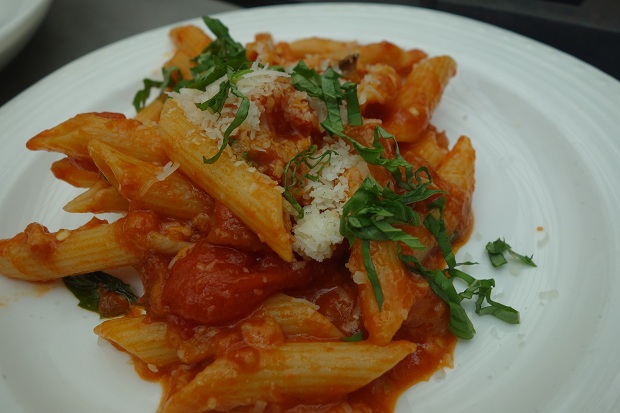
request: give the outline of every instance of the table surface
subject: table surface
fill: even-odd
[[[88,53],[111,43],[148,30],[207,14],[212,14],[240,9],[248,2],[230,0],[237,4],[215,0],[114,0],[96,1],[74,0],[53,0],[46,16],[39,28],[24,48],[7,66],[0,70],[0,107],[4,104],[47,75],[76,59]],[[588,42],[587,47],[591,53],[596,46]],[[620,59],[617,54],[608,59]],[[603,49],[604,44],[598,47]]]

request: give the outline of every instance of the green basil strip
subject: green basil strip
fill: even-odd
[[[125,283],[121,280],[104,272],[98,271],[80,275],[63,277],[63,282],[78,300],[78,306],[93,312],[98,312],[100,297],[100,289],[119,294],[125,297],[130,303],[138,303],[138,298],[131,286]]]
[[[381,311],[384,300],[383,292],[380,283],[376,269],[372,260],[370,248],[370,240],[361,240],[361,250],[364,264],[367,274],[368,279],[371,284],[373,291],[379,309]]]

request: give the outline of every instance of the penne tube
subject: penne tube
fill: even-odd
[[[191,68],[197,64],[192,59],[201,54],[206,47],[213,41],[204,31],[197,27],[192,25],[185,25],[171,29],[169,35],[175,46],[175,53],[164,65],[164,67],[174,67],[180,70],[183,79],[192,79]]]
[[[440,101],[444,90],[450,79],[456,72],[456,63],[450,56],[439,56],[427,59],[415,65],[409,74],[394,103],[394,109],[387,117],[384,123],[385,129],[394,135],[399,142],[412,142],[417,140],[422,132],[428,127],[433,113]]]
[[[132,118],[144,124],[148,124],[154,122],[158,122],[160,117],[161,109],[162,109],[165,98],[164,96],[160,96],[149,103]]]
[[[193,57],[201,53],[212,41],[211,37],[204,32],[201,28],[193,25],[184,25],[170,29],[169,36],[177,50],[180,50]]]
[[[191,55],[186,52],[182,50],[177,50],[171,58],[166,62],[165,67],[174,68],[180,72],[181,76],[179,79],[177,73],[173,73],[173,79],[177,81],[184,79],[192,79],[192,74],[191,69],[196,65],[191,59],[196,55]]]
[[[163,165],[169,161],[162,147],[158,131],[155,127],[146,125],[134,119],[128,119],[122,114],[105,112],[107,113],[90,113],[80,114],[48,130],[42,132],[30,139],[27,143],[27,148],[31,150],[43,150],[63,153],[82,162],[89,162],[88,144],[92,139],[96,138],[121,151],[142,160],[153,162]]]
[[[325,339],[336,339],[343,338],[344,334],[338,329],[324,316],[318,312],[318,306],[306,300],[289,296],[278,292],[266,300],[262,306],[257,309],[253,316],[267,316],[271,317],[279,324],[283,331],[288,336],[307,336]]]
[[[73,163],[70,158],[66,157],[52,163],[51,170],[54,176],[58,179],[66,182],[73,186],[80,188],[91,188],[100,181],[100,177],[98,173],[80,168]]]
[[[372,108],[375,112],[379,108],[387,106],[397,94],[401,84],[401,78],[392,66],[381,64],[375,64],[368,67],[364,76],[359,83],[358,88],[358,93],[361,112],[366,113]]]
[[[426,165],[436,169],[440,166],[449,151],[446,145],[442,142],[446,140],[444,132],[440,133],[433,128],[428,128],[421,136],[419,140],[411,144],[405,143],[400,145],[402,155],[407,161],[411,163],[409,154],[414,154],[424,159]]]
[[[439,176],[444,180],[471,194],[473,193],[475,186],[475,151],[469,138],[465,136],[461,136],[452,149],[446,156],[438,170]]]
[[[240,325],[251,325],[258,320],[266,319],[273,320],[288,339],[306,338],[310,337],[320,339],[339,339],[345,336],[329,320],[317,311],[317,306],[306,300],[293,297],[278,292],[269,298],[253,313],[245,320]],[[183,363],[190,364],[196,363],[206,360],[212,359],[218,355],[218,348],[230,346],[230,338],[234,334],[227,328],[201,326],[195,329],[191,338],[186,340],[179,339],[174,342],[179,349],[178,354]]]
[[[190,383],[183,387],[162,404],[159,413],[186,413],[212,411],[226,411],[239,406],[249,406],[260,402],[276,403],[293,400],[310,400],[314,403],[334,401],[364,386],[383,374],[416,349],[416,344],[405,341],[397,341],[381,347],[368,342],[347,343],[343,342],[320,342],[288,343],[263,349],[243,348],[225,357],[219,358],[199,373]]]
[[[310,55],[317,55],[324,56],[333,55],[339,53],[347,53],[348,51],[352,51],[356,44],[355,42],[348,42],[316,37],[310,37],[303,39],[297,40],[289,43],[289,47],[292,54],[296,59],[301,59]]]
[[[144,362],[153,366],[160,367],[175,363],[179,361],[176,350],[173,346],[169,345],[166,338],[168,327],[165,322],[150,322],[146,321],[146,316],[140,315],[141,316],[123,317],[107,320],[95,327],[94,333],[130,354],[138,358]]]
[[[36,223],[28,225],[24,232],[18,234],[13,238],[0,241],[0,273],[13,278],[31,281],[46,281],[61,278],[65,276],[80,274],[101,270],[134,265],[139,262],[139,256],[133,251],[125,247],[124,242],[117,237],[118,227],[123,224],[121,220],[111,224],[104,221],[93,218],[89,223],[75,230],[60,230],[55,233],[49,233],[46,228]]]
[[[88,148],[90,156],[106,178],[116,189],[119,193],[133,204],[134,208],[152,210],[164,216],[169,217],[190,220],[202,213],[211,214],[214,204],[212,198],[195,186],[184,176],[176,171],[177,166],[171,162],[163,167],[163,168],[125,154],[96,139],[90,142]]]
[[[154,252],[168,256],[175,256],[182,250],[186,248],[190,248],[195,244],[191,242],[177,239],[179,237],[173,237],[167,236],[158,232],[149,232],[146,237],[147,242],[149,246]]]
[[[120,194],[115,187],[110,186],[107,182],[101,180],[86,191],[67,203],[63,208],[66,212],[75,213],[107,213],[111,212],[116,213],[126,212],[129,206],[127,199]]]
[[[284,220],[283,197],[277,183],[240,160],[225,150],[217,161],[211,164],[204,163],[203,158],[209,158],[215,155],[219,148],[218,143],[208,137],[184,115],[182,108],[172,98],[164,104],[160,124],[164,145],[168,154],[173,161],[178,163],[182,172],[211,196],[225,205],[284,260],[290,263],[293,259],[292,240]]]
[[[358,50],[359,54],[357,63],[361,67],[377,64],[387,64],[393,67],[400,75],[407,75],[411,70],[413,65],[427,57],[427,54],[421,50],[415,49],[408,51],[403,49],[388,41],[383,41],[360,46]]]
[[[359,300],[369,341],[380,345],[384,345],[390,342],[408,316],[411,307],[428,286],[427,282],[418,284],[405,267],[398,257],[397,253],[398,243],[391,241],[385,241],[381,242],[371,241],[371,254],[383,295],[384,300],[381,308],[379,308],[375,294],[364,265],[359,240],[353,246],[349,263],[349,268],[352,273],[354,281],[359,285]]]
[[[67,276],[137,265],[146,250],[151,248],[148,242],[148,233],[160,231],[160,219],[152,212],[132,212],[112,223],[95,218],[91,219],[88,223],[74,230],[63,229],[51,234],[46,228],[37,223],[32,223],[22,232],[9,239],[0,240],[0,272],[8,277],[31,281],[49,281]],[[178,231],[170,232],[171,239],[180,239]]]

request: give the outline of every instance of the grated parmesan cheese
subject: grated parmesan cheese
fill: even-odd
[[[165,165],[163,166],[162,171],[161,173],[156,176],[157,181],[162,181],[164,180],[176,171],[180,166],[179,162],[174,162],[170,161]]]
[[[302,190],[305,195],[304,218],[295,222],[292,228],[293,241],[293,250],[304,258],[322,261],[330,257],[338,244],[342,243],[343,239],[339,232],[340,221],[343,207],[351,193],[351,189],[345,173],[348,169],[357,168],[362,176],[368,174],[367,165],[358,154],[352,154],[347,143],[339,139],[333,140],[326,138],[327,143],[322,151],[332,150],[337,153],[322,170],[318,181],[307,180]],[[309,123],[323,120],[327,115],[323,104],[316,98],[309,97],[305,92],[291,91],[290,74],[262,67],[255,63],[252,67],[252,71],[244,75],[236,84],[238,89],[249,101],[248,116],[231,134],[230,138],[238,141],[252,140],[252,151],[265,151],[271,147],[273,131],[267,125],[261,123],[261,115],[271,109],[275,101],[284,99],[286,111]],[[225,76],[207,87],[204,91],[193,89],[182,89],[178,92],[169,92],[170,97],[176,100],[188,119],[203,131],[211,139],[221,145],[225,131],[233,121],[241,102],[240,98],[232,94],[228,95],[221,113],[212,113],[200,110],[195,104],[207,101],[218,93],[220,84],[225,81]],[[239,167],[246,162],[228,146],[226,151],[236,157],[235,166]],[[268,178],[253,166],[248,164],[248,170]],[[266,135],[270,139],[256,139]],[[284,202],[285,208],[291,206]],[[283,188],[276,186],[281,192]]]
[[[307,198],[311,203],[303,207],[304,217],[294,225],[292,230],[294,237],[293,250],[301,255],[319,261],[323,261],[331,256],[336,245],[342,242],[343,238],[339,231],[340,222],[343,207],[349,196],[349,182],[344,174],[348,169],[357,168],[364,170],[366,165],[359,155],[350,153],[348,145],[343,140],[335,140],[322,149],[321,153],[330,150],[336,151],[336,155],[332,155],[330,162],[323,169],[318,181],[308,180],[303,188]]]
[[[211,84],[203,91],[195,89],[182,89],[178,92],[170,92],[169,95],[176,100],[183,109],[187,118],[193,123],[201,127],[209,138],[218,141],[218,146],[222,144],[225,131],[233,121],[241,103],[241,99],[233,94],[229,94],[220,113],[212,113],[200,110],[195,104],[207,101],[218,93],[220,86],[227,78],[223,76]],[[276,79],[290,79],[290,74],[265,67],[260,67],[256,61],[252,66],[252,71],[244,75],[236,84],[238,90],[249,99],[248,115],[242,124],[230,136],[246,135],[251,140],[255,138],[256,134],[261,132],[261,113],[264,111],[260,102],[260,96],[271,96],[275,94],[276,90],[284,88],[284,84]]]

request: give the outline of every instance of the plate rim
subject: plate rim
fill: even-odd
[[[153,32],[162,31],[162,32],[170,27],[187,22],[195,22],[199,17],[174,23],[150,30],[113,43],[105,47],[89,53],[61,68],[51,74],[52,78],[57,72],[65,72],[73,69],[67,69],[68,67],[72,68],[74,64],[80,64],[91,59],[98,53],[102,53],[102,49],[112,50],[119,44],[140,36],[145,36],[149,35]],[[554,53],[559,53],[563,55],[562,59],[567,58],[573,59],[580,65],[587,65],[586,71],[594,70],[603,75],[603,78],[608,77],[612,80],[612,87],[620,89],[620,82],[617,81],[598,69],[578,59],[564,53],[547,45],[512,32],[507,31],[511,36],[515,35],[521,37],[523,41],[534,42],[538,45],[537,47],[543,46],[545,49],[548,48],[554,51]],[[40,88],[39,84],[46,82],[49,76],[39,81],[3,106],[0,110],[0,119],[2,119],[5,112],[9,112],[9,109],[4,110],[5,108],[14,106],[17,104],[11,103],[15,100],[23,100],[26,98],[19,98],[23,95],[33,94],[35,92],[27,92],[30,90]],[[237,14],[241,12],[249,12],[247,8],[243,10],[227,12],[215,14],[214,15],[226,20],[231,15]],[[471,19],[453,15],[449,13],[439,12],[460,19],[464,19],[472,21],[478,24],[482,24],[490,26],[494,30],[498,29],[502,31],[506,31],[504,29]],[[270,9],[275,8],[293,8],[308,7],[308,5],[292,5],[288,6],[271,6],[265,7]],[[345,6],[369,8],[367,4],[357,3],[353,4],[349,3],[340,3]],[[410,7],[406,6],[390,5],[375,5],[370,7],[384,6],[409,9]],[[315,4],[312,8],[320,8],[319,4]],[[432,11],[433,13],[437,13],[437,11]]]

